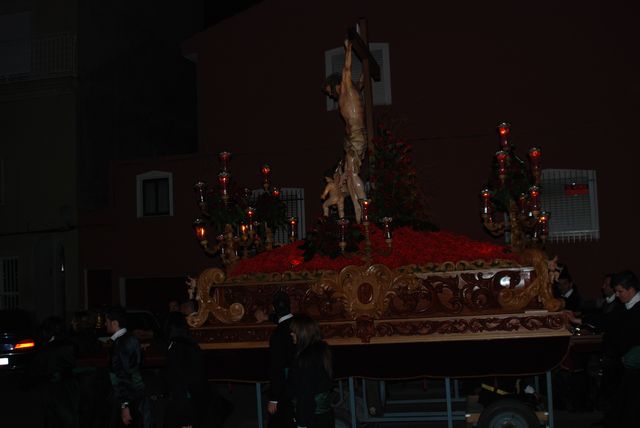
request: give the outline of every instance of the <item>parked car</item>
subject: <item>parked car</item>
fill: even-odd
[[[6,370],[23,369],[28,365],[36,350],[37,346],[35,338],[33,324],[28,313],[23,310],[16,309],[12,310],[0,310],[0,370]]]

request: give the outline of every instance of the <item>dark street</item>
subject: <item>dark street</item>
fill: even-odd
[[[22,375],[14,372],[0,372],[0,406],[3,417],[3,427],[19,426],[23,428],[38,428],[42,427],[39,417],[42,411],[22,383]],[[249,383],[216,383],[215,386],[220,394],[234,404],[234,410],[225,423],[224,428],[258,428],[256,400],[256,385]],[[412,381],[408,382],[396,381],[390,392],[394,394],[394,400],[414,400],[432,398],[443,392],[435,380],[428,383],[434,389],[428,393],[424,391],[425,383],[421,381]],[[585,412],[555,411],[555,428],[586,428],[601,420],[602,414],[596,411]],[[422,427],[447,428],[447,422],[369,422],[358,426],[389,428],[405,428]],[[387,411],[400,412],[419,412],[428,409],[432,411],[443,411],[445,405],[405,404],[398,403],[388,407]],[[347,406],[341,406],[336,411],[336,428],[344,428],[351,426]],[[154,402],[154,411],[155,419],[153,427],[161,428],[163,408],[166,404],[165,400],[161,399]],[[455,421],[453,428],[468,428],[465,422]],[[463,410],[465,403],[455,403],[454,410]],[[98,420],[95,427],[103,427]],[[266,411],[263,416],[266,422]]]

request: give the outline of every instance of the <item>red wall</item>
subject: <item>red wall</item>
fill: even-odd
[[[217,171],[213,154],[225,149],[233,152],[232,173],[241,183],[258,183],[260,164],[270,162],[275,184],[306,187],[307,227],[320,211],[319,195],[323,187],[322,173],[341,157],[343,128],[337,112],[327,112],[321,88],[324,77],[324,51],[340,46],[346,29],[362,16],[368,19],[370,42],[389,42],[393,105],[375,110],[405,121],[401,135],[413,142],[415,158],[435,220],[442,228],[487,240],[478,217],[478,192],[486,180],[497,141],[494,128],[502,119],[511,122],[513,139],[522,152],[534,145],[542,147],[545,168],[596,169],[598,177],[601,241],[594,243],[551,245],[550,251],[561,255],[586,295],[596,296],[602,273],[629,267],[640,274],[640,264],[634,247],[640,236],[634,223],[638,192],[632,173],[639,155],[636,126],[639,107],[638,60],[634,44],[638,39],[628,11],[618,4],[592,1],[565,4],[545,1],[534,3],[494,2],[443,5],[432,2],[341,1],[303,2],[291,0],[266,0],[237,16],[229,19],[184,43],[185,53],[198,52],[201,152],[212,157],[167,161],[175,173],[176,216],[172,218],[140,221],[135,219],[135,185],[129,180],[148,166],[132,163],[114,168],[114,195],[117,230],[105,230],[104,238],[119,272],[128,275],[175,275],[185,270],[195,272],[209,263],[192,238],[189,226],[196,212],[191,187],[196,178],[213,178]]]
[[[113,273],[113,300],[117,301],[117,278],[176,278],[196,275],[207,267],[214,266],[214,261],[204,254],[194,237],[191,225],[198,214],[192,187],[195,182],[217,174],[209,158],[201,156],[175,157],[156,160],[114,163],[111,168],[111,201],[109,210],[98,214],[87,214],[83,215],[80,239],[81,265],[83,269],[111,269]],[[153,170],[173,172],[174,215],[165,217],[137,218],[136,203],[136,176]]]

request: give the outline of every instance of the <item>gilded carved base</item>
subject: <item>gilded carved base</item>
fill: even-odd
[[[523,313],[467,317],[454,317],[396,320],[377,320],[367,317],[361,317],[354,321],[346,321],[321,323],[322,334],[330,344],[336,346],[344,345],[381,344],[456,341],[465,341],[501,339],[527,339],[541,337],[567,337],[571,335],[566,327],[566,317],[561,313],[540,313],[530,314]],[[267,324],[255,324],[248,326],[237,325],[219,328],[205,327],[193,331],[193,335],[203,348],[212,349],[256,348],[267,347],[270,335],[275,326]]]
[[[196,291],[195,298],[198,303],[198,311],[188,316],[187,321],[191,327],[198,327],[203,325],[207,321],[210,313],[218,320],[226,324],[239,322],[243,317],[245,313],[244,305],[237,303],[233,303],[227,308],[223,307],[224,303],[218,290],[211,291],[216,285],[224,283],[225,275],[222,270],[215,268],[210,268],[202,272],[198,277],[196,281]]]
[[[197,279],[195,292],[199,311],[188,317],[189,324],[202,330],[193,331],[205,342],[232,343],[247,341],[254,343],[265,341],[272,326],[257,314],[270,312],[271,296],[280,288],[290,295],[293,313],[306,313],[318,320],[330,339],[352,341],[355,337],[363,343],[380,340],[392,342],[419,337],[438,337],[441,341],[451,334],[459,338],[462,330],[469,334],[501,334],[519,329],[538,332],[565,329],[555,312],[562,308],[562,302],[552,296],[547,260],[542,251],[528,250],[521,256],[527,267],[480,268],[457,271],[426,272],[418,270],[413,272],[406,268],[393,270],[383,265],[349,266],[338,272],[311,274],[292,280],[285,274],[271,274],[271,281],[231,282],[226,280],[224,272],[218,269],[207,269]],[[460,266],[478,266],[467,262]],[[455,268],[460,264],[451,264],[450,268]],[[510,318],[505,314],[517,314]]]

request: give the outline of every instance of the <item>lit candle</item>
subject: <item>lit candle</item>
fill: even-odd
[[[539,211],[539,188],[536,186],[531,186],[529,189],[529,193],[530,209],[533,213],[535,215],[537,215]]]
[[[501,149],[507,151],[510,147],[509,142],[510,130],[510,126],[508,123],[504,122],[498,126],[498,131],[500,139],[500,145]]]
[[[497,152],[496,152],[495,156],[498,162],[499,167],[503,168],[506,166],[506,162],[509,156],[508,152],[501,150]]]
[[[531,160],[532,165],[537,166],[539,166],[539,161],[541,157],[541,151],[540,149],[536,147],[532,147],[529,151],[529,156]]]
[[[269,177],[271,170],[270,166],[268,164],[264,164],[261,169],[261,171],[263,175],[263,187],[266,193],[267,191],[268,193],[269,185]]]
[[[501,151],[496,152],[495,156],[498,163],[498,172],[501,183],[503,186],[506,178],[506,163],[509,157],[509,154],[505,151],[503,150],[499,150]]]
[[[481,197],[482,205],[481,214],[483,218],[486,218],[491,216],[493,209],[490,199],[491,197],[491,192],[488,188],[484,188],[481,192]]]
[[[391,223],[393,219],[390,217],[383,217],[382,220],[384,227],[384,231],[385,241],[390,248],[392,241],[392,233],[390,227]]]
[[[298,221],[296,217],[291,217],[289,221],[290,225],[290,241],[294,243],[297,239],[297,225]]]
[[[196,238],[201,242],[206,240],[206,224],[204,220],[200,218],[198,218],[194,221],[193,225],[194,231],[196,235]]]
[[[223,199],[229,198],[228,197],[228,187],[227,187],[229,182],[230,176],[226,171],[222,171],[224,172],[219,173],[218,177],[219,183],[221,187],[221,192]]]
[[[224,240],[225,238],[223,234],[221,234],[216,237],[220,251],[221,256],[224,258],[226,254],[226,252],[224,244]]]
[[[544,241],[547,238],[548,234],[548,229],[549,213],[545,211],[541,211],[537,221],[537,233],[540,239]]]
[[[529,156],[531,164],[532,173],[534,177],[536,186],[540,181],[540,167],[541,151],[538,147],[534,147],[529,150]]]
[[[251,232],[253,229],[254,223],[253,218],[255,214],[255,209],[252,207],[248,207],[247,210],[248,221],[249,229]]]
[[[240,227],[241,233],[241,237],[242,241],[246,241],[247,239],[247,229],[248,229],[247,225],[243,224],[241,224]]]
[[[368,215],[371,202],[369,199],[359,199],[362,209],[362,219],[363,223],[368,223],[369,219]]]

